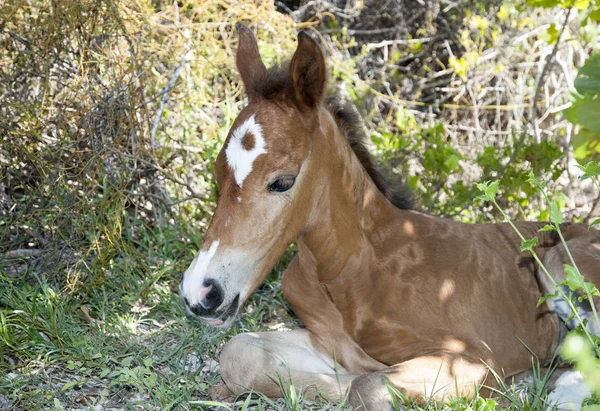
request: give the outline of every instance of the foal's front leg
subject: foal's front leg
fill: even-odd
[[[355,375],[348,374],[344,368],[336,364],[331,357],[321,352],[312,344],[310,332],[304,328],[290,331],[280,332],[245,333],[237,335],[226,344],[220,356],[220,367],[223,380],[229,389],[236,395],[252,390],[262,393],[271,398],[283,397],[279,379],[287,386],[292,383],[298,392],[302,391],[307,397],[312,399],[318,395],[337,401],[343,399]]]
[[[333,358],[319,351],[311,341],[311,334],[306,328],[284,332],[245,333],[236,336],[225,345],[220,358],[221,374],[226,385],[236,395],[252,390],[273,398],[282,397],[280,379],[287,385],[292,383],[310,399],[320,395],[334,401],[340,401],[349,393],[349,403],[355,410],[374,411],[391,409],[391,396],[386,385],[391,385],[412,401],[434,400],[438,401],[458,396],[472,396],[486,377],[488,369],[481,361],[457,355],[435,355],[416,358],[379,371],[360,375],[351,374],[334,362]]]
[[[463,396],[472,397],[485,380],[489,369],[480,361],[457,355],[433,355],[413,359],[390,367],[380,371],[362,375],[355,378],[350,387],[349,404],[356,410],[368,411],[391,410],[392,400],[387,386],[392,386],[411,401],[422,402],[430,400],[441,401]]]

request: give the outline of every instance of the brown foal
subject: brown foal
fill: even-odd
[[[520,250],[520,240],[507,224],[465,224],[428,215],[410,208],[408,199],[387,188],[357,137],[356,124],[348,110],[325,100],[326,68],[321,48],[307,34],[299,33],[297,50],[288,64],[266,70],[253,33],[240,24],[236,63],[250,101],[236,119],[214,167],[221,197],[200,251],[185,274],[180,288],[188,312],[215,326],[228,326],[251,293],[257,288],[289,245],[297,240],[298,252],[282,278],[283,295],[306,328],[291,331],[238,334],[224,346],[220,359],[223,382],[235,395],[253,389],[275,398],[282,395],[277,376],[292,382],[309,396],[323,395],[336,400],[349,393],[349,404],[371,410],[389,409],[391,403],[386,384],[395,387],[411,400],[437,399],[474,394],[485,382],[490,368],[506,378],[531,368],[533,354],[544,364],[551,360],[564,332],[563,314],[552,301],[537,307],[537,300],[552,287],[539,273],[535,262]],[[600,284],[600,236],[579,225],[563,225],[567,241],[587,280]],[[558,281],[565,277],[561,266],[568,261],[554,233],[537,232],[544,224],[523,222],[516,224],[525,237],[541,237],[535,250]]]

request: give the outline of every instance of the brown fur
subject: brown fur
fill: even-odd
[[[326,101],[326,106],[333,115],[336,122],[342,133],[346,135],[351,148],[363,167],[377,187],[392,204],[401,209],[415,209],[415,202],[413,194],[403,182],[398,181],[394,184],[390,184],[379,169],[372,158],[365,143],[366,137],[362,129],[362,124],[359,116],[352,106],[343,104],[334,95]]]
[[[366,146],[366,137],[363,131],[360,118],[352,106],[342,103],[337,96],[333,95],[326,99],[325,105],[333,116],[338,126],[347,137],[350,146],[362,165],[378,188],[396,207],[403,209],[411,209],[415,208],[414,196],[405,184],[400,181],[390,184],[376,165]],[[286,61],[280,65],[276,65],[266,70],[264,75],[260,75],[253,79],[252,87],[255,95],[268,101],[273,100],[292,100],[297,104],[293,89],[292,79],[290,75],[290,61]]]

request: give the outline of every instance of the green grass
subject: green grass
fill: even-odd
[[[250,300],[230,330],[218,331],[186,317],[177,293],[181,277],[199,247],[215,204],[218,191],[212,175],[213,163],[229,127],[242,107],[242,88],[233,65],[234,22],[269,22],[270,29],[257,31],[261,53],[269,65],[289,56],[295,45],[295,28],[291,19],[276,12],[271,2],[249,2],[242,8],[237,0],[164,2],[93,0],[58,2],[14,0],[0,8],[0,178],[0,407],[29,410],[85,408],[154,409],[198,409],[211,407],[208,388],[221,378],[215,365],[223,343],[239,332],[271,330],[297,326],[280,292],[280,277],[293,253],[293,245]],[[402,94],[383,95],[379,80],[367,81],[357,75],[358,67],[365,64],[371,54],[364,50],[348,59],[345,53],[354,47],[354,39],[337,32],[325,36],[325,46],[331,53],[332,80],[346,83],[354,101],[362,108],[377,154],[392,171],[406,175],[424,201],[447,213],[467,203],[468,213],[455,212],[460,218],[475,221],[487,220],[479,205],[467,202],[473,195],[459,177],[451,186],[449,178],[463,175],[457,159],[482,167],[484,175],[494,175],[511,155],[515,145],[499,145],[489,134],[482,140],[491,144],[476,159],[465,156],[475,150],[459,138],[449,138],[446,126],[465,123],[469,111],[441,110],[434,121],[426,121],[415,109],[424,103],[395,105]],[[557,162],[547,162],[562,154],[551,142],[520,151],[502,178],[512,184],[505,194],[519,193],[519,213],[528,216],[537,209],[518,178],[525,160],[552,176],[562,168]],[[285,398],[275,401],[255,393],[227,407],[235,409],[343,409],[345,405],[307,399],[294,386],[284,386]],[[504,387],[496,409],[544,410],[545,379],[540,377],[532,388]],[[485,411],[493,406],[491,400],[456,400],[447,407]],[[391,49],[389,63],[420,50]],[[528,47],[538,43],[534,40],[513,51],[527,61]],[[540,126],[554,127],[561,115],[557,113]],[[174,81],[174,73],[191,50],[191,57]],[[435,76],[438,62],[422,70]],[[489,39],[468,47],[491,47]],[[435,201],[438,192],[445,192],[446,200]],[[441,404],[429,403],[427,409],[442,409]],[[477,121],[496,117],[483,112]],[[525,73],[534,85],[537,73]],[[507,135],[514,139],[516,130],[506,128]],[[399,72],[388,77],[400,84]],[[479,73],[491,71],[482,64]],[[502,42],[492,46],[504,50]],[[408,169],[409,160],[418,166]]]
[[[135,265],[122,255],[110,264],[110,273],[82,290],[71,293],[59,290],[41,274],[33,270],[12,278],[5,274],[0,275],[0,348],[0,393],[18,409],[46,407],[79,407],[100,404],[104,407],[131,407],[135,405],[150,409],[187,408],[193,406],[189,401],[208,400],[208,388],[219,379],[215,368],[217,356],[223,341],[235,333],[268,329],[270,325],[291,319],[287,317],[276,279],[262,287],[249,303],[251,307],[229,331],[218,331],[186,317],[176,290],[180,277],[191,256],[175,263],[169,262],[180,253],[164,244],[159,253],[146,255],[146,263]],[[165,243],[177,244],[177,240],[164,238]],[[139,258],[136,252],[131,258]]]
[[[99,245],[84,255],[74,257],[54,270],[47,270],[48,265],[41,260],[55,258],[46,252],[39,256],[0,260],[0,399],[16,409],[91,407],[98,404],[102,407],[157,409],[194,408],[194,401],[207,400],[210,386],[219,380],[217,361],[222,342],[238,332],[266,330],[282,323],[291,327],[296,323],[289,315],[280,290],[279,275],[289,261],[293,249],[284,256],[266,283],[257,290],[239,319],[230,330],[219,331],[185,316],[177,290],[182,274],[192,260],[199,239],[183,224],[157,230],[134,220],[111,202],[100,219],[70,221],[82,235],[80,241],[70,240],[69,246],[84,248],[100,229],[113,238],[112,244]],[[118,222],[124,227],[118,240],[107,221]],[[89,212],[85,204],[79,204],[78,216]],[[52,217],[56,221],[68,217],[59,212]],[[190,243],[182,242],[181,238],[191,238]]]

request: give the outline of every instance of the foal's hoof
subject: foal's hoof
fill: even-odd
[[[348,403],[354,411],[389,411],[393,409],[389,392],[387,388],[382,381],[382,375],[375,374],[365,374],[358,377],[352,382],[349,394]]]
[[[210,399],[213,401],[227,402],[230,403],[234,402],[236,398],[235,394],[229,389],[225,383],[221,380],[216,384],[211,387],[210,392]]]

